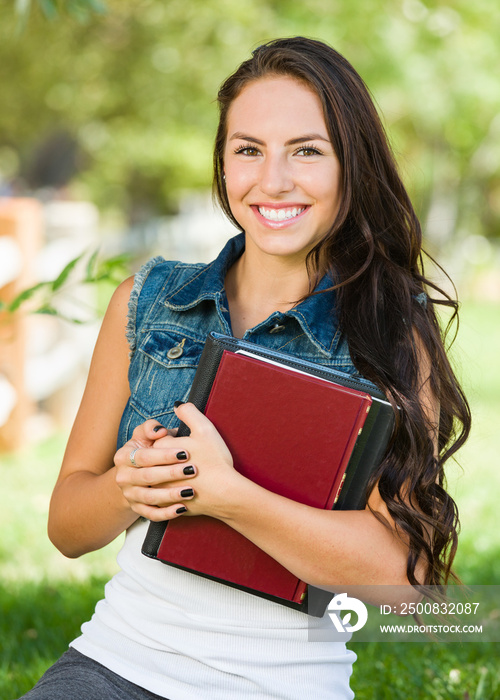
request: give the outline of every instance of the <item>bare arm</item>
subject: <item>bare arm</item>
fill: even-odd
[[[166,428],[154,433],[155,421],[148,421],[134,431],[134,437],[115,455],[117,434],[122,413],[129,396],[128,374],[129,350],[125,335],[128,302],[133,283],[131,278],[120,285],[114,294],[104,319],[94,352],[85,391],[69,440],[58,479],[51,499],[48,527],[49,536],[54,545],[66,556],[76,557],[104,546],[113,540],[138,518],[137,505],[134,495],[130,493],[130,483],[147,477],[147,470],[133,468],[128,457],[134,447],[147,448],[141,451],[142,464],[157,463],[148,458],[152,451],[148,451],[156,439],[167,434]],[[168,450],[154,450],[160,464],[169,464],[180,461],[175,456],[178,451],[172,448]],[[172,473],[161,472],[165,477],[181,479],[191,478],[183,475],[181,465]],[[179,500],[178,490],[173,493],[172,500]]]
[[[127,378],[128,364],[128,349],[125,336],[127,305],[133,280],[126,280],[115,292],[104,319],[94,352],[84,395],[69,439],[60,473],[52,497],[49,514],[48,530],[50,539],[66,556],[77,556],[83,552],[101,547],[108,543],[133,522],[136,517],[116,485],[113,464],[119,422],[129,394]]]

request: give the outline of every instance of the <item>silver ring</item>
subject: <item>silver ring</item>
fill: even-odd
[[[135,448],[130,454],[129,458],[131,463],[133,467],[139,467],[135,460],[135,454],[138,453],[136,452],[142,448],[139,447],[137,448]]]

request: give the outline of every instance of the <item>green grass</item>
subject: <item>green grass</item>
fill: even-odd
[[[391,644],[381,643],[350,645],[358,655],[359,663],[355,664],[351,686],[355,692],[357,700],[497,700],[500,696],[500,677],[498,667],[499,644],[453,644],[439,645],[433,642]]]
[[[459,505],[462,525],[461,543],[457,559],[457,568],[468,584],[500,584],[500,535],[498,527],[498,496],[500,489],[500,304],[469,302],[463,309],[457,347],[454,352],[473,413],[473,428],[471,438],[458,455],[459,465],[451,464],[448,471],[449,486]]]
[[[79,632],[80,624],[90,617],[96,601],[102,596],[104,582],[116,571],[115,557],[120,541],[78,560],[68,560],[53,548],[46,536],[46,520],[50,495],[63,453],[65,436],[57,436],[40,445],[0,458],[4,499],[0,515],[0,581],[0,700],[12,700],[28,690],[48,666],[55,661]],[[500,543],[497,502],[500,491],[500,399],[500,368],[498,364],[500,345],[500,305],[468,302],[463,308],[460,335],[453,353],[473,409],[474,427],[470,441],[458,456],[459,464],[451,463],[448,469],[449,486],[459,505],[463,524],[456,570],[468,585],[500,584]],[[500,700],[499,644],[473,643],[353,643],[349,645],[357,652],[359,661],[354,667],[352,684],[357,700]]]
[[[57,477],[65,446],[66,435],[58,435],[34,447],[25,449],[9,455],[0,455],[0,465],[3,492],[6,496],[0,514],[0,524],[2,535],[0,539],[0,580],[4,582],[30,581],[35,582],[61,580],[81,581],[91,576],[110,576],[117,570],[115,559],[121,538],[104,549],[76,560],[67,559],[52,546],[46,534],[46,526],[51,492]]]
[[[52,546],[46,534],[46,525],[50,495],[58,473],[66,441],[66,435],[58,435],[37,446],[18,451],[14,454],[0,456],[0,468],[4,497],[0,517],[0,666],[0,700],[13,700],[28,691],[48,667],[66,650],[68,643],[78,635],[81,624],[91,616],[96,602],[103,594],[104,582],[117,571],[116,556],[122,538],[99,551],[76,560],[67,559]]]
[[[105,580],[92,577],[84,581],[60,581],[56,583],[24,582],[12,583],[0,589],[0,699],[5,700],[12,700],[27,692],[44,672],[66,649],[69,641],[79,635],[80,624],[91,616],[96,602],[103,594]]]

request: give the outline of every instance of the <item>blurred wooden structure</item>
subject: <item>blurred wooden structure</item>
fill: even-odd
[[[0,375],[14,388],[16,396],[15,404],[6,421],[0,427],[0,452],[19,448],[23,443],[23,432],[27,420],[34,410],[34,404],[26,392],[25,372],[28,317],[22,309],[13,314],[0,311]],[[0,198],[0,237],[9,236],[18,247],[22,257],[22,265],[18,275],[0,289],[0,298],[4,301],[12,300],[20,291],[34,284],[34,263],[42,242],[43,221],[41,205],[37,200],[26,198]]]

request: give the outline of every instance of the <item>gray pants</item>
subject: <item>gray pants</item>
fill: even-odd
[[[18,700],[167,700],[130,682],[95,661],[70,648],[53,666],[48,669],[33,689]]]

